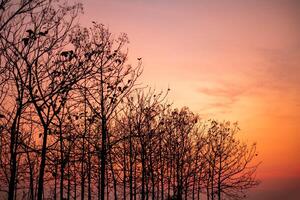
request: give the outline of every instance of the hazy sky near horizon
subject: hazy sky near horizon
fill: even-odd
[[[157,90],[171,88],[169,99],[178,107],[187,106],[202,115],[204,119],[213,118],[224,120],[239,121],[241,128],[241,137],[249,142],[258,141],[259,158],[262,163],[256,175],[262,180],[262,184],[251,192],[249,199],[282,199],[297,200],[300,195],[300,50],[300,1],[293,0],[165,0],[81,0],[86,11],[80,20],[83,25],[90,26],[93,20],[107,25],[116,36],[121,32],[127,33],[130,39],[129,50],[129,63],[135,65],[137,57],[142,57],[144,70],[140,82],[156,88]]]

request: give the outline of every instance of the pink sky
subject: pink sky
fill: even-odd
[[[130,39],[129,50],[129,63],[136,64],[136,57],[143,57],[144,72],[139,82],[159,89],[172,88],[169,98],[178,107],[187,106],[204,117],[225,120],[239,121],[242,130],[240,135],[245,140],[249,142],[257,141],[260,155],[259,159],[263,162],[256,175],[262,180],[262,184],[251,192],[249,199],[283,199],[296,200],[300,195],[300,58],[300,1],[294,0],[198,0],[108,0],[82,0],[85,8],[85,13],[81,18],[81,24],[90,25],[92,20],[102,23],[108,26],[112,32],[116,34],[123,32],[127,33]]]

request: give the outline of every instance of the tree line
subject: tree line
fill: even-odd
[[[2,0],[0,4],[0,131],[0,198],[13,200],[18,199],[116,199],[144,200],[153,199],[194,199],[240,199],[246,197],[246,191],[259,183],[254,174],[259,164],[252,164],[257,155],[256,144],[247,144],[238,139],[236,135],[239,130],[238,124],[225,121],[205,120],[186,107],[179,109],[173,107],[166,98],[170,90],[158,91],[138,84],[138,79],[142,72],[142,59],[138,58],[135,65],[127,64],[127,47],[128,39],[126,34],[114,35],[104,25],[94,22],[88,29],[77,24],[78,16],[82,11],[82,4],[71,5],[57,1],[45,0]]]

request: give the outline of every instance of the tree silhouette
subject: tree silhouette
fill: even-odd
[[[95,66],[95,69],[90,77],[86,81],[83,87],[85,97],[84,98],[95,118],[100,119],[99,123],[101,128],[97,136],[99,140],[95,141],[95,147],[98,151],[98,158],[100,162],[100,171],[99,192],[102,200],[105,198],[106,173],[108,144],[109,135],[108,128],[108,124],[113,114],[120,102],[130,91],[141,72],[140,69],[140,62],[136,68],[134,68],[125,64],[127,57],[127,53],[123,51],[124,46],[128,41],[127,36],[124,34],[120,35],[117,39],[114,39],[108,29],[102,25],[94,22],[93,25],[90,29],[83,28],[79,28],[72,33],[72,44],[76,47],[75,51],[78,51],[82,53],[84,58],[84,64],[91,66]]]
[[[254,175],[258,165],[251,165],[251,161],[257,156],[256,148],[256,144],[249,146],[239,141],[235,136],[239,129],[236,123],[232,125],[228,122],[220,123],[216,121],[212,120],[207,133],[207,142],[204,153],[207,162],[206,169],[207,171],[206,176],[207,198],[213,200],[217,196],[218,200],[223,199],[220,197],[224,196],[237,199],[245,197],[244,191],[249,188],[256,186],[259,182],[256,180]]]

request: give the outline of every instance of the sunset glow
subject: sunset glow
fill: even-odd
[[[152,1],[138,0],[114,0],[110,1],[82,0],[84,7],[84,13],[79,20],[82,25],[90,26],[92,20],[105,24],[116,36],[121,32],[127,33],[130,41],[129,48],[129,63],[135,65],[138,57],[142,57],[143,65],[143,73],[140,82],[160,90],[172,88],[168,98],[176,107],[186,106],[199,113],[203,119],[212,119],[238,121],[241,128],[240,138],[248,142],[257,142],[259,154],[257,161],[261,163],[256,176],[263,182],[255,189],[251,190],[249,200],[273,200],[280,199],[297,200],[300,195],[300,92],[300,28],[299,24],[300,2],[295,0],[264,0],[260,1],[242,0],[203,1],[189,0],[184,1],[174,0],[156,0]]]

